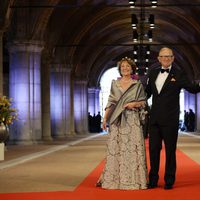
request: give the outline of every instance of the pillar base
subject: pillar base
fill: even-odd
[[[53,141],[52,137],[50,136],[43,136],[42,139],[44,141]]]
[[[77,135],[78,134],[74,131],[71,131],[67,133],[66,136],[69,137],[73,137]]]
[[[4,160],[4,157],[5,145],[4,143],[0,143],[0,160]]]

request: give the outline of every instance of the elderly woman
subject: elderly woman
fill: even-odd
[[[111,89],[102,125],[105,131],[107,123],[109,123],[109,132],[108,136],[106,161],[104,169],[96,185],[97,187],[101,187],[107,189],[119,189],[126,190],[147,189],[147,174],[146,153],[141,121],[145,119],[145,113],[144,109],[146,102],[146,96],[142,85],[140,81],[133,78],[136,68],[135,62],[129,58],[126,57],[118,62],[118,67],[121,77],[121,78],[112,81]]]

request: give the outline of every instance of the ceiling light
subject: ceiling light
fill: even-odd
[[[154,20],[154,15],[152,14],[150,14],[149,19],[150,28],[154,28],[155,25]]]
[[[157,0],[150,0],[151,2],[151,6],[152,8],[156,8],[157,6]]]
[[[135,6],[135,4],[136,0],[129,0],[130,8],[134,8]]]
[[[138,34],[136,30],[134,30],[133,33],[133,41],[136,42],[138,41]]]
[[[135,29],[136,29],[138,22],[137,16],[134,14],[131,15],[131,21],[132,19],[131,24],[132,22],[132,28]]]
[[[152,42],[153,38],[153,35],[152,30],[149,30],[147,34],[149,39],[149,42]]]

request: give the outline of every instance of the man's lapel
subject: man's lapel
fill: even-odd
[[[153,90],[155,90],[158,95],[158,89],[157,91],[156,83],[155,83],[158,75],[160,71],[160,68],[158,68],[158,70],[157,68],[153,74],[153,77],[152,77],[154,85],[153,83]]]

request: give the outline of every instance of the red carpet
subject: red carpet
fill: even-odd
[[[95,187],[95,184],[102,170],[103,166],[103,162],[79,185],[75,191],[71,192],[58,191],[58,192],[22,193],[4,194],[0,194],[0,200],[54,200],[106,200],[110,199],[121,200],[144,200],[148,199],[157,200],[200,200],[200,165],[195,162],[181,152],[177,150],[177,166],[178,164],[177,173],[177,178],[176,183],[173,190],[164,190],[163,187],[164,182],[163,181],[164,157],[164,153],[162,153],[160,177],[159,187],[155,189],[141,190],[129,191],[107,190]]]

